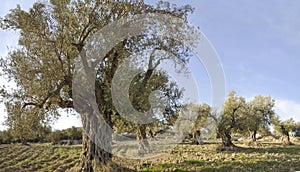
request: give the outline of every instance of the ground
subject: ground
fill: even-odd
[[[300,171],[300,144],[296,143],[296,145],[284,146],[279,143],[272,143],[262,142],[254,148],[250,148],[247,144],[240,142],[234,142],[239,146],[244,148],[234,151],[218,151],[216,149],[220,143],[213,143],[202,145],[181,144],[171,151],[166,152],[156,157],[144,160],[128,160],[115,157],[113,162],[117,162],[116,165],[130,171],[240,171],[276,171],[280,172],[289,171]],[[62,172],[73,167],[78,166],[81,149],[81,145],[75,146],[54,146],[47,144],[34,144],[30,146],[12,145],[0,145],[0,171],[10,172],[19,171],[51,171]]]
[[[63,172],[70,168],[71,168],[79,164],[79,158],[81,150],[81,146],[54,146],[47,144],[36,144],[29,146],[23,146],[16,144],[18,145],[0,145],[0,171],[7,172],[30,171],[28,172],[35,171],[51,171]]]

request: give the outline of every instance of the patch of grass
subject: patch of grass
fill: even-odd
[[[239,143],[236,145],[243,147],[234,151],[215,151],[219,143],[214,143],[210,144],[200,145],[181,144],[177,146],[172,150],[152,158],[141,160],[126,159],[118,157],[113,158],[114,168],[122,169],[126,171],[175,171],[179,172],[184,171],[209,171],[213,172],[222,171],[236,171],[240,172],[247,171],[300,171],[300,145],[298,144],[287,146],[275,143],[261,143],[261,148],[252,148],[245,146],[247,144]],[[79,159],[81,150],[81,146],[54,146],[45,144],[30,145],[32,146],[10,145],[0,145],[0,171],[58,171],[65,171],[79,165]]]
[[[283,146],[280,144],[266,143],[260,148],[250,148],[246,147],[238,149],[235,151],[221,151],[223,152],[216,151],[217,144],[199,145],[179,145],[169,153],[159,157],[160,158],[154,158],[142,161],[140,167],[132,165],[131,169],[141,169],[144,171],[214,171],[212,172],[221,171],[285,171],[295,171],[300,170],[300,146],[296,144],[291,146]],[[135,164],[132,161],[131,164]]]
[[[79,164],[79,158],[81,150],[81,146],[63,147],[52,146],[47,144],[34,144],[30,146],[14,145],[0,145],[0,156],[1,154],[0,163],[0,171],[43,171],[54,171],[60,168],[64,171],[75,166]]]

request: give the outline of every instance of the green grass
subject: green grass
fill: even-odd
[[[57,172],[61,171],[65,171],[79,164],[79,158],[81,150],[81,146],[74,146],[66,147],[54,146],[46,144],[36,144],[31,146],[13,145],[0,145],[0,171],[6,172],[9,171],[57,171]]]
[[[151,160],[147,160],[145,164],[152,164],[141,168],[145,171],[240,171],[276,171],[280,172],[287,171],[296,171],[300,170],[300,145],[287,146],[283,146],[274,144],[266,144],[261,148],[246,148],[240,149],[236,151],[231,151],[221,152],[215,151],[215,145],[195,146],[197,145],[179,145],[176,150],[169,154],[169,157],[165,156],[161,156],[167,158],[160,158]]]
[[[260,148],[249,148],[241,143],[237,143],[237,145],[244,148],[234,151],[216,151],[218,144],[208,144],[200,146],[184,144],[179,145],[171,151],[170,151],[159,156],[143,160],[133,160],[114,157],[114,163],[118,166],[131,171],[209,171],[213,172],[220,171],[235,171],[239,172],[244,171],[276,171],[280,172],[289,171],[300,171],[300,145],[283,146],[277,143],[262,143]],[[30,146],[12,145],[0,145],[0,171],[53,171],[62,172],[79,165],[79,159],[81,150],[81,146],[54,146],[46,144],[35,144]]]

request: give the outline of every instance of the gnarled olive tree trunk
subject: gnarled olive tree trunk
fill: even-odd
[[[283,144],[286,145],[292,145],[293,144],[290,139],[290,136],[289,132],[285,132],[284,135],[285,135],[283,139],[282,140]]]
[[[93,103],[94,99],[89,97],[87,92],[80,92],[76,98],[75,104],[76,110],[80,113],[82,122],[83,130],[83,150],[81,156],[81,171],[84,172],[110,171],[112,171],[110,167],[111,164],[112,154],[111,155],[112,150],[111,146],[112,142],[112,136],[113,132],[112,125],[112,121],[111,117],[113,113],[111,107],[110,101],[104,101],[103,94],[104,96],[103,90],[100,86],[99,82],[96,82],[95,93],[96,99],[96,103]]]
[[[220,138],[221,138],[222,142],[222,146],[225,147],[234,147],[236,146],[232,143],[231,138],[230,132],[224,128],[219,126],[217,129],[217,137]]]
[[[111,155],[112,150],[111,146],[112,140],[112,129],[110,125],[110,113],[106,113],[103,117],[104,121],[99,120],[96,116],[89,114],[82,116],[83,124],[84,128],[83,133],[83,151],[81,157],[81,164],[82,172],[106,171],[111,171],[110,166],[111,165],[112,153]]]
[[[225,147],[231,147],[236,146],[232,143],[231,139],[231,135],[227,133],[222,133],[221,136],[222,141],[222,145]]]
[[[95,142],[90,139],[84,131],[83,132],[83,143],[82,141],[83,147],[83,151],[81,155],[81,171],[84,172],[94,172],[96,168],[97,169],[103,169],[108,168],[109,162],[110,161],[112,157],[111,153],[108,152],[104,150],[96,144],[95,143]]]
[[[253,131],[251,134],[251,138],[253,142],[256,142],[257,140],[257,136],[256,138],[257,132],[258,131]]]
[[[201,139],[201,134],[200,130],[196,130],[193,134],[193,143],[198,145],[202,145],[203,143],[203,141]]]
[[[137,137],[139,144],[139,150],[142,154],[143,151],[143,153],[151,151],[150,150],[150,145],[147,139],[146,129],[146,125],[144,124],[138,124],[137,129]]]

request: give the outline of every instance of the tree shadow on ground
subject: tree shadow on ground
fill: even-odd
[[[178,163],[168,163],[156,164],[153,166],[144,166],[142,169],[145,171],[179,171],[177,172],[186,171],[209,171],[213,172],[234,171],[295,171],[300,170],[300,145],[284,146],[280,144],[273,144],[272,147],[260,148],[246,148],[240,147],[235,151],[217,151],[218,156],[223,155],[228,158],[221,158],[217,159],[211,158],[208,160],[203,160],[187,159]]]

